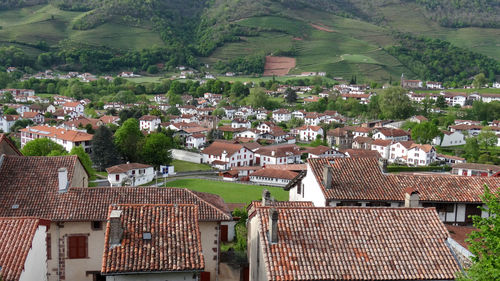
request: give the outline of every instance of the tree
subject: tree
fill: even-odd
[[[6,111],[5,109],[3,114],[6,115],[18,115],[18,112],[13,108],[7,108]]]
[[[484,148],[485,149],[496,146],[498,139],[495,133],[488,127],[484,127],[481,131],[477,137],[478,141],[478,144]]]
[[[142,156],[142,160],[146,163],[153,165],[157,168],[161,165],[167,165],[171,163],[172,159],[171,151],[170,150],[173,146],[173,140],[162,133],[154,133],[147,136],[143,145],[141,154]]]
[[[67,153],[63,146],[62,146],[47,138],[40,138],[27,142],[21,151],[24,156],[48,156],[52,153],[59,153],[56,155],[63,155]]]
[[[174,105],[174,106],[169,107],[166,112],[166,114],[171,115],[180,115],[181,113],[179,109]]]
[[[252,89],[249,96],[246,98],[247,102],[247,104],[253,106],[251,107],[257,108],[266,107],[268,104],[269,97],[262,88],[258,88],[256,89]]]
[[[122,156],[126,161],[135,162],[139,159],[140,144],[144,136],[140,130],[138,120],[134,118],[128,118],[123,124],[120,128],[116,131],[114,140],[116,145]]]
[[[442,109],[446,108],[449,105],[447,105],[445,97],[442,95],[441,95],[437,97],[435,105],[439,108]]]
[[[481,74],[477,74],[474,78],[473,83],[474,88],[478,89],[479,88],[483,87],[486,83],[487,81],[484,73],[479,73]]]
[[[91,177],[95,174],[95,171],[92,166],[93,166],[92,163],[90,156],[87,154],[82,146],[76,146],[72,148],[70,152],[70,155],[77,155],[82,164]]]
[[[477,139],[475,138],[470,137],[466,139],[466,143],[464,148],[465,154],[464,153],[464,158],[466,158],[467,162],[475,162],[479,159],[480,153],[479,145]]]
[[[479,281],[500,280],[500,190],[495,186],[493,192],[485,185],[485,193],[480,197],[487,207],[479,207],[484,212],[488,212],[490,217],[472,216],[474,226],[478,230],[472,232],[466,241],[470,244],[469,249],[474,256],[472,258],[473,263],[470,268],[466,269],[466,275],[459,276],[458,280],[463,281]]]
[[[111,131],[107,126],[101,125],[96,131],[92,138],[91,147],[91,153],[90,157],[93,162],[99,171],[102,171],[106,168],[120,163],[117,150],[113,139],[113,135]]]
[[[287,88],[285,91],[286,101],[291,104],[294,104],[296,102],[297,98],[297,92],[290,88]]]
[[[440,134],[440,132],[438,128],[434,123],[430,122],[422,122],[422,123],[415,125],[411,131],[411,136],[413,140],[420,144],[430,144],[434,138]]]
[[[412,115],[414,111],[414,108],[409,98],[406,94],[406,90],[400,87],[391,87],[384,90],[380,96],[379,101],[380,110],[384,117],[384,118],[395,119],[405,119]]]

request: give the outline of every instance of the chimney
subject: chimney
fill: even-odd
[[[331,189],[332,181],[332,167],[326,164],[323,167],[323,184],[326,189]]]
[[[275,208],[271,208],[269,211],[269,237],[270,243],[277,243],[278,241],[278,212]]]
[[[275,150],[272,150],[271,155],[274,156],[275,156],[276,152]]]
[[[387,167],[388,163],[387,159],[381,158],[380,157],[378,161],[379,165],[380,169],[381,169],[382,173],[387,173]]]
[[[68,180],[68,172],[67,168],[63,167],[58,169],[58,188],[59,192],[66,192],[68,188],[69,183]]]
[[[270,204],[271,200],[271,196],[270,192],[266,189],[263,189],[262,196],[262,201],[261,205],[264,206],[268,206]]]
[[[405,189],[405,207],[408,208],[414,208],[419,207],[419,193],[417,190],[410,187],[409,187]]]
[[[120,210],[112,210],[110,216],[109,225],[110,223],[109,239],[109,243],[110,247],[120,245],[123,233],[123,230],[121,226],[121,215],[122,211]]]
[[[488,177],[492,177],[494,173],[493,174],[493,170],[489,169],[487,171],[487,175]]]

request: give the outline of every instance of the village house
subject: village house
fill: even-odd
[[[8,107],[11,108],[15,109],[18,114],[22,114],[26,112],[29,112],[30,110],[29,106],[22,104],[9,104]]]
[[[459,132],[460,133],[464,136],[476,136],[480,133],[483,126],[479,125],[457,124],[459,125],[455,125],[449,126],[449,131],[453,133],[455,132]],[[458,139],[459,137],[460,136],[456,136],[455,139]]]
[[[263,185],[283,187],[285,186],[299,174],[293,171],[277,169],[263,168],[251,173],[249,177],[251,182],[259,185]]]
[[[49,221],[41,219],[29,217],[0,217],[0,280],[7,281],[21,281],[46,280],[47,272],[47,246],[46,242],[47,238],[47,231],[50,225]]]
[[[399,141],[395,142],[390,143],[390,157],[386,159],[391,163],[393,163],[406,164],[408,160],[408,150],[412,148],[412,147],[415,143],[412,141]]]
[[[27,127],[20,130],[21,134],[21,147],[24,147],[29,141],[40,138],[48,138],[57,143],[61,145],[69,152],[70,152],[72,148],[78,146],[82,146],[87,153],[90,153],[91,147],[91,142],[93,135],[83,132],[79,131],[69,130],[62,128],[52,127],[44,125],[37,125],[39,126]]]
[[[186,137],[186,147],[190,149],[198,149],[206,144],[206,135],[201,133],[195,133]]]
[[[409,133],[401,129],[381,128],[377,128],[373,130],[373,139],[378,140],[376,139],[388,140],[401,141],[405,141],[409,140]]]
[[[321,145],[319,146],[307,149],[308,157],[309,158],[316,158],[335,157],[345,157],[344,153],[341,152],[333,148],[332,148],[325,146]]]
[[[96,129],[100,126],[104,124],[100,119],[87,118],[83,116],[81,116],[63,123],[63,128],[70,130],[86,130],[87,126],[91,125],[91,128],[95,130]]]
[[[326,119],[326,118],[325,114],[321,114],[313,112],[309,112],[311,113],[307,113],[304,118],[304,122],[306,125],[310,125],[317,126],[324,120]]]
[[[457,175],[465,176],[490,177],[500,171],[500,166],[488,164],[468,163],[458,163],[453,165],[451,173]]]
[[[436,160],[439,161],[444,164],[451,165],[461,163],[466,163],[466,159],[461,157],[450,155],[441,154],[437,153],[436,156]]]
[[[140,130],[143,131],[147,131],[151,133],[152,132],[156,130],[161,123],[161,121],[160,117],[152,115],[145,115],[140,118],[139,117],[139,122]]]
[[[385,159],[389,159],[390,158],[391,146],[393,142],[394,141],[390,140],[377,139],[371,142],[371,150],[377,151],[380,155],[381,157]]]
[[[284,109],[280,109],[273,111],[272,118],[276,123],[283,122],[287,122],[291,119],[292,115],[291,114],[288,110]]]
[[[219,169],[224,170],[230,169],[232,167],[250,166],[254,164],[254,152],[249,149],[242,144],[230,142],[222,141],[215,141],[211,144],[201,152],[203,156],[203,163],[207,163]]]
[[[41,113],[35,112],[25,112],[21,114],[22,119],[27,119],[31,120],[34,124],[41,124],[45,122],[45,117]]]
[[[372,132],[373,129],[369,127],[356,127],[353,132],[354,137],[369,137]]]
[[[465,104],[467,100],[467,94],[465,93],[449,92],[445,92],[443,95],[448,105],[453,106],[458,105],[462,108]]]
[[[386,174],[386,160],[378,160],[374,158],[310,158],[308,162],[308,168],[306,174],[294,180],[285,189],[290,190],[289,195],[290,201],[312,201],[316,207],[331,206],[364,206],[374,207],[378,206],[397,207],[403,206],[409,189],[411,194],[418,192],[418,201],[414,205],[420,207],[435,207],[439,217],[443,222],[464,225],[472,225],[471,215],[479,215],[483,217],[490,216],[487,212],[482,211],[478,207],[484,205],[481,199],[485,184],[492,187],[500,185],[500,178],[488,177],[460,177],[449,175],[410,175]]]
[[[408,120],[411,122],[420,123],[429,121],[428,120],[425,116],[419,115],[415,115],[417,116],[413,116]]]
[[[28,217],[39,216],[51,221],[47,236],[47,277],[47,281],[65,280],[82,281],[103,280],[102,269],[106,222],[108,218],[110,205],[129,204],[193,204],[198,206],[198,219],[204,262],[204,272],[209,272],[210,280],[216,280],[219,264],[221,234],[219,230],[223,221],[233,221],[226,204],[219,196],[180,188],[150,187],[88,187],[88,176],[77,156],[39,157],[13,156],[4,156],[0,171],[0,217]],[[200,280],[209,280],[206,273],[199,273],[206,278]]]
[[[368,137],[364,137],[358,136],[353,139],[352,148],[362,150],[360,149],[367,150],[371,150],[371,145],[374,140],[372,138]]]
[[[427,166],[436,161],[436,152],[435,148],[431,145],[427,144],[422,145],[420,144],[414,144],[408,149],[407,160],[407,164],[411,166]]]
[[[77,115],[75,116],[83,116],[84,114],[84,106],[79,102],[67,102],[62,105],[65,112],[69,112],[73,111],[76,112]]]
[[[249,281],[283,280],[284,275],[289,280],[405,280],[454,280],[463,265],[455,258],[459,250],[449,246],[454,241],[432,208],[363,208],[341,207],[320,208],[308,206],[295,206],[289,202],[272,202],[267,204],[263,203],[250,207],[248,223],[248,241]],[[377,264],[375,271],[372,264]],[[429,256],[428,251],[434,253]]]
[[[336,129],[332,129],[328,130],[327,135],[327,141],[328,145],[337,147],[337,148],[341,149],[345,149],[352,148],[353,136],[353,132],[350,130],[346,128],[334,128]]]
[[[102,273],[108,281],[145,280],[189,280],[194,281],[210,279],[210,273],[204,272],[204,260],[198,218],[198,207],[193,204],[148,205],[124,205],[110,206],[104,244],[104,251],[102,261]],[[137,251],[148,247],[154,244],[154,251],[144,251],[140,258],[136,258]]]
[[[433,145],[438,145],[444,147],[457,146],[466,144],[465,143],[465,138],[464,134],[461,133],[461,131],[457,131],[453,132],[442,130],[443,136],[439,135],[434,138],[432,142]]]
[[[293,119],[294,118],[303,120],[306,115],[307,114],[305,110],[296,110],[291,113]]]
[[[404,75],[402,75],[401,78],[401,84],[400,82],[401,87],[405,88],[409,88],[416,89],[423,88],[423,82],[420,80],[408,80],[404,78]]]
[[[258,148],[255,152],[255,165],[266,166],[270,164],[293,164],[301,162],[301,158],[302,152],[298,146],[294,144],[280,144],[274,145],[265,146]]]
[[[274,125],[269,132],[262,133],[260,136],[260,140],[265,140],[271,143],[281,143],[287,141],[287,137],[288,139],[290,137],[289,133],[285,132],[281,127],[275,126]],[[292,139],[295,140],[295,138]]]
[[[300,142],[301,141],[310,142],[316,140],[318,136],[322,136],[324,135],[322,127],[309,125],[304,125],[304,126],[297,128],[298,133]]]
[[[235,139],[241,140],[252,141],[256,141],[258,140],[260,136],[260,132],[256,129],[248,129],[246,130],[235,134]]]
[[[108,180],[111,186],[137,186],[145,184],[152,181],[154,179],[155,173],[153,166],[139,163],[129,163],[125,164],[119,164],[105,169],[108,174]]]
[[[251,128],[251,122],[248,120],[243,120],[238,118],[231,120],[231,127],[234,128]]]
[[[444,89],[441,82],[427,81],[426,83],[426,87],[429,89],[435,89],[437,90]]]
[[[255,128],[262,133],[270,132],[276,125],[274,123],[266,121],[267,122],[262,122]]]
[[[14,125],[16,121],[20,119],[20,116],[18,115],[0,115],[0,131],[1,129],[3,133],[9,133]]]

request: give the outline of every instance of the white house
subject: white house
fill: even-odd
[[[77,115],[75,116],[83,116],[84,114],[84,106],[79,102],[67,102],[62,105],[65,112],[69,112],[73,111],[76,112]]]
[[[313,112],[311,113],[307,113],[304,118],[304,121],[306,125],[311,125],[315,126],[319,125],[322,121],[326,119],[326,115],[324,114],[320,114]]]
[[[161,121],[160,117],[152,115],[143,115],[139,120],[140,129],[141,131],[145,131],[152,132],[156,130],[161,123]]]
[[[442,83],[441,82],[427,81],[426,83],[426,87],[429,89],[436,89],[438,90],[443,89]]]
[[[306,116],[306,112],[303,110],[296,110],[298,111],[294,111],[290,114],[292,114],[292,118],[302,119]]]
[[[336,149],[321,145],[307,150],[308,154],[308,158],[316,158],[335,157],[345,157],[345,154],[341,152]]]
[[[444,147],[454,146],[463,145],[465,144],[465,136],[459,131],[452,132],[443,130],[443,136],[437,136],[437,137],[433,139],[432,144],[434,145],[438,145]]]
[[[200,133],[196,133],[191,135],[186,138],[186,147],[189,148],[194,148],[198,149],[206,143],[206,135]]]
[[[392,140],[388,140],[378,139],[370,143],[371,150],[377,151],[379,153],[381,157],[385,159],[389,159],[390,155]]]
[[[34,218],[26,217],[0,217],[0,279],[7,281],[30,281],[34,280],[47,281],[47,231],[51,221]]]
[[[40,114],[42,113],[34,112],[25,112],[22,114],[21,115],[23,119],[28,119],[32,121],[34,122],[32,123],[39,124],[44,123],[45,119],[44,115]]]
[[[251,122],[248,120],[244,120],[237,118],[233,120],[232,119],[231,126],[233,128],[251,128]]]
[[[272,112],[272,118],[275,122],[279,123],[280,122],[286,122],[290,120],[292,116],[290,112],[288,110],[284,109],[279,109]]]
[[[127,163],[113,166],[106,169],[108,176],[108,180],[111,186],[137,186],[145,184],[152,181],[154,178],[155,174],[153,166],[139,163]]]
[[[62,128],[52,127],[44,125],[37,125],[39,126],[28,127],[20,130],[21,134],[21,147],[24,147],[29,141],[40,138],[48,138],[57,143],[61,145],[69,152],[70,152],[72,148],[78,146],[82,146],[87,153],[91,153],[91,142],[93,135],[84,132],[73,130],[69,130]]]
[[[232,167],[251,166],[254,164],[254,152],[241,144],[223,141],[214,141],[213,143],[202,151],[203,157],[203,163],[213,164],[217,166],[217,168],[228,169]]]
[[[283,187],[285,186],[299,174],[293,171],[278,169],[274,169],[264,168],[256,171],[250,174],[250,181],[257,184],[262,185],[276,186]]]
[[[302,152],[298,146],[294,144],[281,144],[277,145],[264,146],[259,148],[255,151],[255,164],[262,166],[264,166],[272,164],[276,164],[280,165],[285,164],[294,164],[301,163],[301,158]]]
[[[383,128],[378,128],[373,130],[373,139],[377,140],[378,139],[386,140],[403,141],[407,141],[409,138],[409,133],[401,129]]]
[[[236,138],[241,138],[250,139],[254,141],[257,141],[260,135],[259,131],[255,129],[249,129],[244,131],[243,131],[236,134]]]
[[[463,107],[465,104],[467,100],[467,94],[465,93],[457,93],[445,92],[444,95],[446,102],[451,106],[459,105],[459,106]]]
[[[319,135],[323,136],[324,134],[322,127],[309,125],[305,125],[297,129],[299,135],[299,139],[302,141],[308,142],[316,140],[317,136]]]
[[[270,122],[262,122],[255,128],[258,130],[262,133],[270,132],[276,125],[274,123]]]
[[[407,163],[408,150],[411,148],[414,143],[413,141],[398,141],[396,142],[392,142],[390,145],[390,156],[391,157],[387,158],[389,162],[394,163],[394,162],[403,163]]]
[[[407,164],[413,166],[427,166],[432,163],[436,161],[436,152],[435,148],[431,145],[427,144],[423,145],[417,144],[413,144],[411,148],[408,151],[407,160]]]
[[[1,130],[5,133],[9,133],[11,129],[11,128],[20,117],[19,115],[4,115],[0,116],[0,130]]]
[[[385,163],[374,158],[308,158],[307,173],[300,175],[284,188],[289,191],[289,201],[312,201],[316,207],[332,206],[391,207],[403,207],[408,196],[416,193],[420,194],[414,206],[425,207],[435,207],[439,217],[444,222],[472,225],[472,220],[468,215],[479,215],[483,217],[489,217],[488,212],[481,211],[477,206],[484,206],[481,197],[484,192],[484,184],[491,186],[500,186],[500,178],[490,177],[460,177],[448,175],[401,175],[385,173]]]

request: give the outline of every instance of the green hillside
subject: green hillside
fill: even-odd
[[[418,58],[419,54],[396,54],[393,47],[408,43],[400,40],[400,32],[447,41],[458,47],[488,56],[473,60],[477,65],[461,76],[483,70],[491,80],[500,72],[489,59],[500,61],[500,30],[499,25],[500,6],[495,1],[479,0],[473,2],[462,0],[376,0],[372,1],[354,0],[235,0],[151,0],[147,1],[125,0],[11,0],[0,4],[0,45],[20,47],[31,60],[22,60],[24,64],[37,68],[60,65],[70,69],[101,72],[125,69],[146,70],[152,65],[161,63],[170,69],[182,63],[196,67],[203,63],[226,62],[233,67],[250,56],[278,55],[295,57],[297,65],[290,74],[308,71],[325,71],[331,76],[350,78],[354,74],[363,82],[396,80],[402,73],[414,78],[437,77],[431,72],[438,67],[426,65],[425,72],[419,64],[433,64]],[[447,75],[449,81],[457,80],[459,69]],[[3,60],[0,49],[0,65],[14,60]],[[425,55],[434,50],[424,50]],[[464,53],[468,58],[475,55]],[[414,56],[411,60],[406,55]]]

